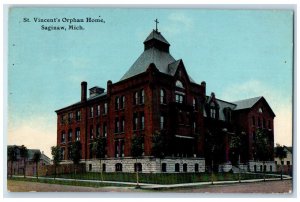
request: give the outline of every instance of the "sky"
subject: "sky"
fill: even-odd
[[[229,102],[259,96],[264,96],[276,115],[274,122],[275,142],[288,146],[292,145],[292,101],[293,55],[293,12],[288,10],[225,10],[203,9],[145,9],[79,8],[13,8],[9,10],[8,39],[8,65],[7,69],[8,83],[7,95],[8,99],[8,125],[7,144],[25,145],[29,148],[42,150],[51,158],[50,147],[56,145],[56,110],[80,101],[80,81],[88,81],[88,89],[96,85],[106,88],[107,81],[118,82],[125,73],[143,51],[143,42],[155,26],[154,19],[159,19],[158,29],[171,45],[170,52],[175,59],[182,59],[189,75],[197,82],[206,81],[207,93],[214,92],[218,98]],[[85,30],[42,30],[40,26],[64,26],[68,28],[69,24],[61,19],[83,19],[87,17],[102,19],[106,22],[71,23],[71,25],[81,25]],[[34,22],[34,18],[49,19],[60,19],[62,22]],[[24,18],[28,18],[31,22],[24,22]]]

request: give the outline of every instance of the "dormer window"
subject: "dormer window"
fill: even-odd
[[[259,108],[258,111],[259,113],[263,113],[263,112],[262,108]]]
[[[215,108],[211,108],[210,111],[210,117],[214,119],[216,119],[216,109]]]
[[[160,89],[160,104],[166,104],[166,93],[164,89]]]

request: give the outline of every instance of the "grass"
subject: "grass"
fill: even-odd
[[[113,184],[111,183],[93,182],[89,182],[73,181],[65,181],[48,179],[24,178],[16,177],[10,178],[9,176],[8,180],[21,181],[34,182],[52,184],[66,185],[73,186],[78,186],[93,187],[97,188],[98,187],[111,186],[124,187],[133,186],[131,185]]]
[[[139,173],[139,183],[164,184],[173,184],[188,183],[203,182],[207,182],[211,181],[211,173]],[[136,182],[136,173],[103,173],[103,181],[111,181],[132,182]],[[73,179],[101,180],[101,176],[100,173],[90,172],[86,172],[88,173],[69,174],[58,175],[57,177]],[[212,176],[214,181],[238,181],[238,174],[228,173],[216,173]],[[262,179],[264,174],[250,174],[240,173],[241,180],[254,179]],[[272,178],[273,176],[266,175],[265,178]]]

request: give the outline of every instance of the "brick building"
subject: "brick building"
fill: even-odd
[[[144,51],[118,82],[114,83],[109,80],[105,89],[97,86],[90,88],[88,97],[87,82],[81,82],[81,100],[73,105],[57,110],[57,143],[62,149],[63,160],[68,160],[70,156],[70,143],[79,140],[82,144],[82,157],[89,164],[88,169],[94,171],[93,167],[97,166],[92,160],[91,144],[96,137],[106,137],[107,143],[105,165],[106,170],[114,171],[113,165],[122,164],[127,165],[127,171],[131,171],[131,140],[134,135],[143,137],[143,168],[147,166],[148,172],[159,172],[163,170],[169,172],[181,171],[191,172],[204,171],[205,159],[210,159],[210,153],[206,147],[208,134],[217,128],[221,130],[218,137],[224,144],[222,150],[224,157],[220,163],[229,161],[230,138],[238,129],[247,135],[247,153],[242,157],[244,162],[253,160],[252,141],[253,132],[257,128],[252,123],[252,117],[257,121],[257,127],[268,126],[273,132],[273,122],[274,114],[265,99],[263,97],[231,103],[216,99],[215,95],[206,96],[206,82],[195,82],[189,75],[183,61],[174,59],[169,51],[170,45],[166,39],[157,30],[153,30],[144,42]],[[165,136],[168,146],[166,162],[158,161],[152,158],[152,135],[157,132]],[[97,169],[103,169],[102,165]],[[144,160],[149,159],[148,163]],[[159,164],[163,164],[161,168]],[[178,168],[179,161],[181,162]],[[116,165],[115,170],[118,170]],[[111,166],[108,165],[113,162]]]

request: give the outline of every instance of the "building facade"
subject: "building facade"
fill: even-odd
[[[204,171],[205,162],[213,159],[211,150],[214,146],[212,142],[222,142],[223,147],[217,149],[222,155],[218,163],[230,162],[231,137],[235,134],[244,134],[245,141],[244,145],[245,149],[241,157],[244,163],[253,159],[254,146],[253,135],[257,128],[269,127],[273,139],[273,120],[275,116],[265,99],[261,97],[232,103],[217,99],[213,92],[210,97],[206,95],[206,82],[195,82],[189,75],[182,59],[176,60],[170,53],[170,45],[160,32],[153,30],[144,42],[144,51],[118,82],[107,81],[106,89],[96,86],[89,89],[89,97],[87,90],[87,82],[81,82],[81,100],[74,104],[57,110],[57,144],[62,150],[62,157],[65,161],[70,159],[71,143],[75,141],[80,141],[82,145],[82,159],[90,162],[86,169],[93,171],[93,165],[92,161],[95,157],[92,151],[92,144],[96,137],[106,137],[106,161],[113,162],[114,167],[106,170],[117,171],[117,160],[131,162],[131,156],[132,137],[137,136],[142,137],[143,159],[155,158],[153,151],[153,135],[158,134],[164,137],[165,143],[164,157],[172,162],[172,169],[166,165],[167,169],[163,169],[162,165],[158,166],[153,164],[154,170],[148,169],[152,172],[159,172],[165,170],[177,172],[178,166],[174,159],[181,159],[190,162],[180,164],[179,170],[187,172]],[[252,117],[256,120],[257,125],[253,126]],[[194,159],[194,169],[192,164],[190,159]],[[259,110],[263,108],[263,114]],[[149,163],[143,163],[151,167]],[[270,161],[274,157],[270,156]],[[189,165],[189,169],[184,169]]]

